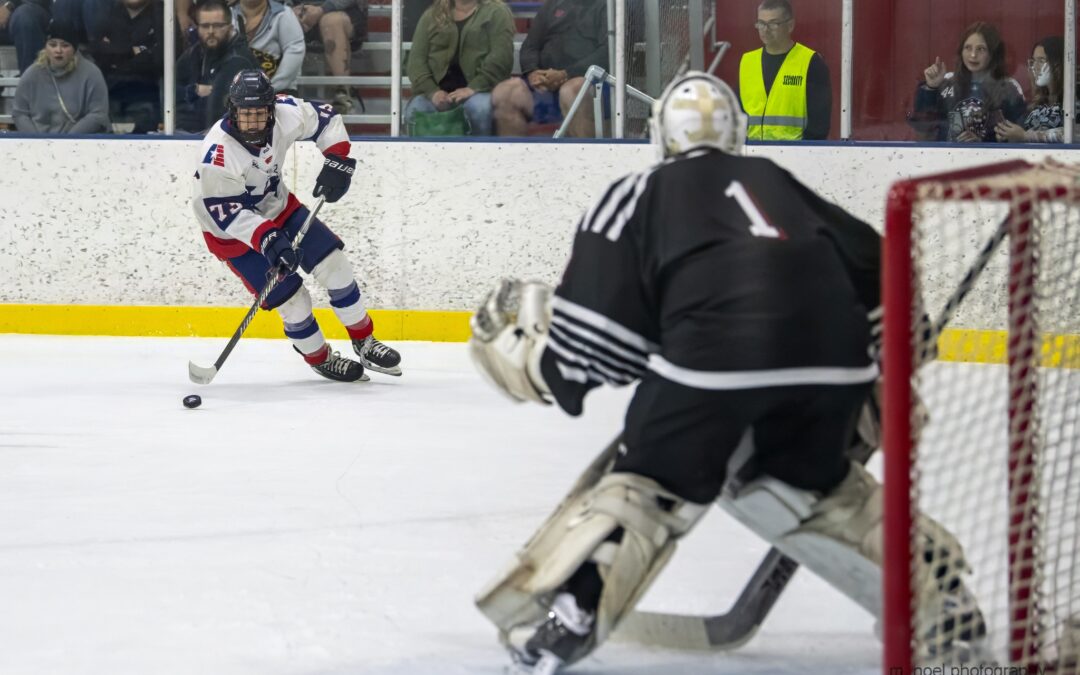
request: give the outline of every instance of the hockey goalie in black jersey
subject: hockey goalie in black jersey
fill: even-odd
[[[534,282],[503,281],[473,318],[472,357],[483,374],[514,400],[556,404],[571,415],[580,414],[587,391],[601,384],[622,385],[641,380],[626,414],[623,443],[610,458],[600,457],[508,569],[479,594],[476,604],[494,622],[522,672],[551,673],[586,656],[617,627],[709,504],[714,500],[777,548],[815,572],[878,616],[880,612],[881,502],[878,481],[844,455],[858,415],[877,378],[868,314],[879,305],[880,238],[873,228],[821,198],[769,159],[741,156],[746,120],[730,87],[709,74],[691,73],[671,83],[653,108],[652,137],[664,159],[650,169],[616,181],[578,223],[570,261],[556,290]],[[966,570],[957,541],[930,519],[919,520],[924,543],[952,551],[953,569],[920,570],[924,592],[966,609],[967,625],[982,622],[959,577]],[[958,639],[960,622],[953,620],[947,636],[939,616],[927,617],[924,632],[937,631],[945,648]]]

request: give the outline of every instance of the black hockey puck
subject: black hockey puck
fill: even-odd
[[[201,397],[197,395],[189,395],[184,397],[183,401],[183,405],[187,408],[192,409],[199,407],[201,404]]]

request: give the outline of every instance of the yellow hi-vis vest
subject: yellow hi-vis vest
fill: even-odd
[[[740,94],[742,105],[749,118],[747,138],[753,140],[801,140],[806,126],[807,106],[806,86],[809,64],[815,52],[796,42],[785,58],[768,93],[765,88],[762,70],[762,48],[743,54],[740,64]]]

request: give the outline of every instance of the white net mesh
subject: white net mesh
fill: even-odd
[[[1077,169],[1048,164],[989,178],[921,183],[912,213],[913,321],[917,327],[912,359],[918,366],[912,382],[919,405],[911,412],[913,505],[946,527],[961,544],[970,574],[962,578],[963,588],[945,588],[943,593],[954,598],[966,594],[977,602],[987,629],[986,639],[974,641],[978,655],[954,649],[964,630],[978,634],[978,617],[968,612],[954,629],[927,631],[927,622],[940,612],[930,597],[917,592],[911,617],[917,662],[927,664],[969,659],[1011,666],[1055,667],[1054,672],[1080,673],[1080,567],[1080,325],[1080,191]],[[932,571],[938,561],[915,545],[911,555],[926,557]]]

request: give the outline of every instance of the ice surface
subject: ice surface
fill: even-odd
[[[580,420],[547,408],[511,404],[488,388],[473,371],[461,344],[400,343],[405,376],[347,385],[323,380],[310,371],[283,340],[243,340],[212,384],[201,388],[187,381],[187,360],[212,364],[225,340],[0,336],[0,674],[279,675],[500,673],[506,661],[490,626],[472,605],[472,596],[532,533],[592,457],[618,432],[629,390],[592,393]],[[880,650],[869,615],[802,570],[753,642],[733,654],[686,654],[611,642],[571,672],[647,674],[879,673]],[[642,604],[642,608],[714,613],[725,610],[765,551],[764,545],[717,509],[691,534]],[[186,410],[180,400],[189,392],[202,395],[202,408]]]

